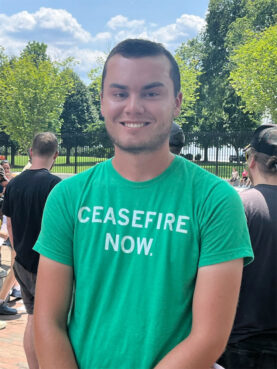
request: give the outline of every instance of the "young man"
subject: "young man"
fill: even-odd
[[[61,181],[59,177],[52,175],[49,171],[53,165],[58,153],[58,144],[56,136],[49,132],[37,134],[33,141],[31,150],[32,166],[10,181],[6,188],[3,208],[3,212],[7,217],[7,227],[11,243],[15,250],[16,254],[14,265],[14,270],[16,278],[20,284],[23,301],[28,315],[27,323],[24,335],[24,347],[27,359],[30,369],[37,369],[39,368],[34,348],[33,337],[33,312],[36,277],[39,258],[39,254],[32,249],[40,232],[42,215],[44,207],[47,197],[54,186]],[[51,240],[51,231],[48,236]]]
[[[41,253],[35,311],[35,329],[37,354],[42,368],[118,368],[125,369],[173,368],[206,369],[212,365],[224,349],[233,322],[241,278],[244,257],[251,261],[252,254],[242,205],[236,192],[225,182],[169,151],[169,135],[173,119],[179,114],[182,101],[178,66],[171,54],[161,45],[147,40],[124,40],[112,50],[105,64],[102,81],[101,107],[107,130],[115,146],[115,157],[59,184],[48,199],[41,233],[34,249]],[[73,284],[75,292],[69,317]],[[52,243],[48,242],[47,235],[51,229]]]
[[[246,268],[243,275],[238,308],[234,325],[226,351],[220,361],[226,369],[246,369],[250,368],[277,369],[277,298],[276,294],[277,278],[276,262],[277,258],[277,131],[277,125],[261,125],[255,132],[249,146],[245,149],[247,159],[249,175],[254,187],[241,193],[241,197],[244,205],[252,244],[255,255],[255,260],[250,266]]]

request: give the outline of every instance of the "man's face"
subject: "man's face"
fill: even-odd
[[[132,58],[131,59],[125,58],[120,55],[115,55],[108,61],[104,87],[101,98],[101,112],[105,119],[107,131],[116,147],[124,151],[136,153],[156,151],[166,145],[168,148],[168,139],[173,118],[179,115],[182,98],[181,92],[176,98],[174,94],[173,80],[170,77],[170,63],[164,55],[152,57]]]

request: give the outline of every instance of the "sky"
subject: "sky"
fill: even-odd
[[[173,53],[180,44],[192,38],[205,26],[205,15],[207,11],[209,0],[97,0],[67,0],[0,0],[0,46],[4,47],[6,55],[18,55],[29,41],[43,42],[48,45],[47,52],[52,59],[61,61],[67,57],[74,57],[77,63],[74,69],[85,82],[89,82],[87,75],[91,68],[97,67],[97,61],[101,57],[105,58],[106,54],[121,40],[134,37],[145,38],[162,43]]]

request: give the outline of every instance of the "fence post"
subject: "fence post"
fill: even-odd
[[[75,135],[75,155],[74,170],[75,174],[77,174],[77,161],[78,157],[77,150],[77,138]]]
[[[215,174],[218,175],[218,142],[216,145],[216,150],[215,154],[216,152],[215,157]]]

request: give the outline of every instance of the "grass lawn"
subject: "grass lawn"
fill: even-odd
[[[76,168],[75,167],[75,157],[73,156],[70,157],[70,164],[66,164],[66,156],[58,156],[54,165],[51,171],[54,173],[74,173],[77,168],[77,174],[93,166],[98,163],[106,160],[106,158],[102,158],[90,156],[77,156]],[[220,177],[226,179],[231,178],[232,168],[236,167],[240,175],[242,172],[244,167],[243,163],[236,164],[227,162],[219,162],[217,166],[215,162],[208,162],[198,161],[200,162],[194,162],[210,172],[216,174]],[[25,155],[15,155],[15,164],[12,169],[13,172],[21,171],[28,161],[28,157]],[[10,157],[7,158],[10,160]]]

